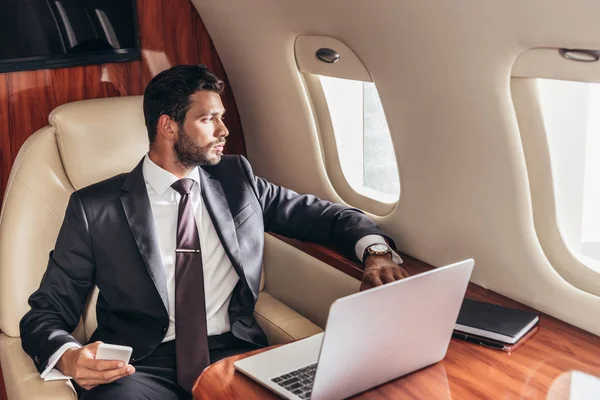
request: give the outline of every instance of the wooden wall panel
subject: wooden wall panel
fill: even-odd
[[[8,400],[7,397],[5,385],[3,376],[0,372],[0,400]],[[0,371],[1,373],[1,368]]]
[[[7,74],[0,74],[0,203],[2,200],[2,196],[8,177],[8,176],[13,159],[11,156],[11,148],[9,132],[9,111],[7,97],[8,99]]]
[[[0,200],[3,197],[11,166],[22,144],[34,132],[47,124],[48,115],[56,106],[69,102],[87,99],[143,94],[146,84],[158,73],[172,66],[180,64],[205,64],[227,82],[225,72],[202,20],[189,0],[158,1],[154,0],[137,0],[139,31],[143,58],[139,61],[9,73],[0,74]],[[232,154],[245,154],[245,146],[238,113],[231,89],[228,84],[222,98],[227,111],[227,125],[230,131],[226,152]]]

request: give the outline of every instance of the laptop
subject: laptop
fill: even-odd
[[[440,361],[445,357],[449,343],[475,262],[469,259],[338,299],[331,306],[327,320],[325,332],[242,359],[234,363],[235,368],[284,398],[298,400],[334,400],[348,397]]]

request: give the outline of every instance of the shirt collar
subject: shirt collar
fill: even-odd
[[[159,196],[165,195],[166,190],[170,188],[173,183],[179,180],[179,178],[170,172],[162,168],[156,164],[149,158],[148,154],[146,154],[143,164],[143,174],[145,180]],[[198,188],[200,188],[200,181],[198,168],[193,168],[186,177],[192,179],[198,183]]]

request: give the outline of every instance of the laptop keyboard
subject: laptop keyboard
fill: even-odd
[[[316,363],[287,373],[271,379],[271,381],[291,392],[302,399],[309,399],[311,394],[315,374],[317,366]]]

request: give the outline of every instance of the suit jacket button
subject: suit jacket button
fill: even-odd
[[[164,327],[162,327],[162,331],[164,334],[167,330],[167,327],[162,326]]]

